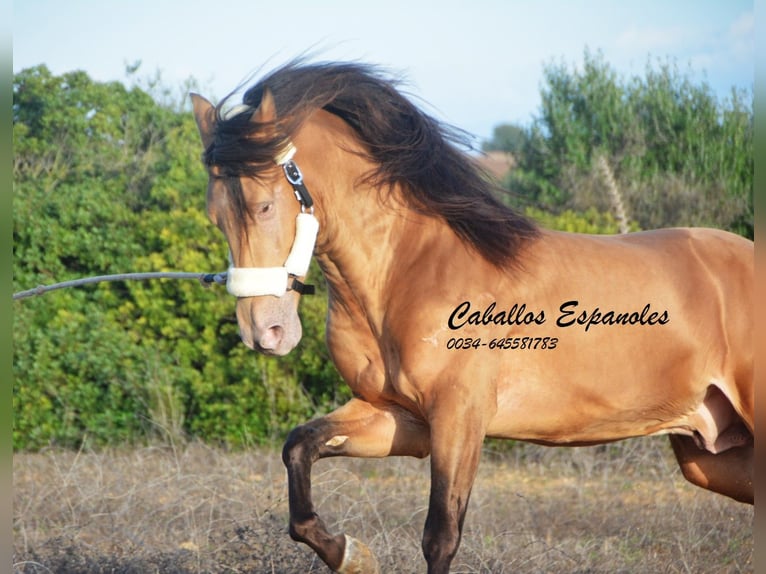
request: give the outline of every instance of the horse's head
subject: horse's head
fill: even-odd
[[[194,113],[204,147],[209,173],[207,209],[211,221],[224,233],[230,249],[230,264],[227,280],[228,291],[238,297],[236,311],[241,339],[250,348],[270,355],[285,355],[296,346],[303,335],[297,309],[300,294],[310,289],[300,281],[306,274],[319,225],[311,212],[311,198],[303,185],[300,172],[291,158],[295,150],[288,140],[284,140],[267,162],[245,161],[237,169],[235,156],[258,140],[259,131],[274,131],[276,124],[276,111],[272,95],[266,90],[257,108],[238,107],[224,115],[202,96],[192,95]],[[267,134],[264,140],[274,147],[275,136]]]

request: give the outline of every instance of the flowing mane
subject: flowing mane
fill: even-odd
[[[225,98],[216,108],[217,121],[214,140],[205,153],[205,163],[218,167],[223,174],[255,177],[273,164],[273,159],[305,119],[314,111],[323,109],[341,118],[353,128],[358,138],[377,168],[366,179],[381,187],[400,185],[412,209],[440,217],[464,240],[489,261],[499,265],[511,263],[524,240],[538,234],[534,222],[498,200],[498,189],[460,148],[467,146],[467,137],[463,132],[439,122],[419,109],[397,90],[398,82],[374,67],[355,63],[333,63],[307,64],[296,60],[270,73],[245,92],[242,105],[224,113]],[[270,125],[253,123],[250,116],[260,103],[266,87],[273,93],[279,118]]]

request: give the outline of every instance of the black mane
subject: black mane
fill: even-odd
[[[511,263],[523,241],[537,234],[537,227],[532,221],[501,202],[488,179],[460,148],[468,144],[464,133],[441,123],[423,112],[397,90],[397,82],[374,67],[355,63],[306,64],[298,60],[273,71],[245,92],[242,102],[249,108],[229,116],[223,113],[223,102],[216,108],[217,120],[214,141],[205,153],[206,164],[217,166],[225,175],[254,176],[273,165],[273,159],[310,113],[323,109],[340,117],[351,126],[377,168],[367,179],[380,186],[400,185],[413,208],[443,218],[459,236],[489,261],[499,265]],[[260,103],[266,86],[272,92],[279,118],[272,125],[256,124],[249,119]]]

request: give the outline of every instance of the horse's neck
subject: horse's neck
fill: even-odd
[[[403,207],[394,201],[381,203],[378,191],[373,185],[365,182],[365,178],[375,167],[365,157],[352,129],[338,117],[321,109],[314,113],[295,136],[294,141],[298,151],[295,161],[301,165],[308,187],[315,195],[315,213],[320,222],[320,230],[316,247],[317,258],[328,283],[333,310],[355,316],[364,315],[368,321],[381,313],[388,272],[400,251],[399,244],[407,225],[401,216]]]
[[[318,258],[329,286],[334,308],[351,315],[362,315],[375,331],[379,329],[387,301],[394,287],[390,284],[396,281],[402,267],[413,266],[420,255],[418,246],[427,243],[430,235],[439,233],[438,227],[440,223],[417,213],[393,200],[385,203],[379,203],[377,190],[371,189],[354,190],[358,200],[354,207],[336,209],[326,217],[328,242]]]
[[[330,289],[332,313],[344,314],[352,321],[365,320],[375,332],[379,328],[387,303],[394,292],[400,293],[410,287],[405,283],[418,280],[408,275],[409,271],[418,268],[418,259],[428,247],[438,244],[448,250],[456,238],[444,221],[418,213],[406,204],[403,190],[395,186],[381,191],[364,179],[375,167],[365,156],[351,128],[344,121],[325,111],[319,111],[306,121],[294,140],[299,153],[295,159],[301,165],[309,187],[315,191],[315,209],[321,225],[317,245],[317,256]]]

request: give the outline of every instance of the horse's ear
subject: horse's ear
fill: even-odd
[[[190,93],[192,101],[193,111],[197,125],[202,141],[204,147],[207,148],[212,144],[214,138],[215,118],[215,109],[211,102],[196,93]]]
[[[270,123],[276,121],[277,117],[276,107],[273,95],[271,91],[268,87],[264,87],[260,104],[252,116],[251,121],[258,123]]]

